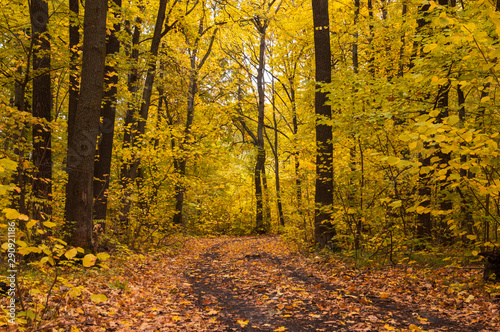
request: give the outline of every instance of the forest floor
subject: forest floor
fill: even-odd
[[[176,254],[159,253],[144,255],[133,255],[119,267],[120,274],[113,267],[106,273],[101,270],[89,273],[79,281],[89,292],[105,294],[108,300],[100,303],[93,302],[86,296],[77,299],[63,298],[58,305],[59,317],[46,325],[58,331],[299,331],[500,331],[499,301],[491,298],[484,290],[479,270],[438,268],[394,267],[354,270],[341,263],[320,261],[305,257],[293,251],[278,237],[199,238],[187,240]]]

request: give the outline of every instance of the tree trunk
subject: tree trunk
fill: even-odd
[[[266,226],[264,222],[264,212],[263,181],[265,169],[265,161],[266,157],[264,145],[264,137],[263,133],[264,129],[265,93],[264,78],[266,43],[266,32],[268,25],[268,20],[260,17],[255,17],[253,21],[256,28],[260,35],[259,54],[259,59],[257,73],[258,106],[257,139],[256,144],[257,152],[256,163],[254,171],[256,206],[256,222],[255,231],[261,234],[266,232]]]
[[[87,0],[85,5],[83,52],[81,78],[81,87],[72,136],[72,140],[68,142],[67,166],[68,174],[68,181],[66,191],[66,206],[65,211],[69,229],[68,244],[74,246],[92,250],[93,246],[92,232],[93,222],[93,185],[94,165],[96,150],[96,143],[99,130],[99,119],[103,90],[105,63],[106,37],[106,22],[107,0]]]
[[[47,2],[40,0],[32,0],[30,9],[32,30],[32,36],[34,41],[33,58],[33,73],[34,73],[32,93],[33,102],[32,109],[33,115],[37,120],[33,127],[33,152],[32,156],[34,165],[34,171],[32,175],[33,183],[32,187],[34,198],[32,205],[33,218],[36,220],[46,220],[51,217],[52,175],[51,133],[50,129],[52,102],[51,82],[50,71],[50,36],[48,35],[47,24],[49,19],[48,6]]]
[[[119,217],[120,222],[124,227],[128,222],[129,214],[131,203],[129,199],[132,193],[131,190],[131,181],[132,175],[129,170],[130,160],[124,160],[121,166],[120,175],[120,185],[124,191],[121,201],[121,209]],[[123,149],[131,148],[132,136],[137,130],[137,126],[135,120],[135,115],[137,111],[133,101],[129,101],[124,123],[123,144]],[[137,26],[143,22],[138,16],[135,20],[137,25],[135,27],[132,36],[130,58],[132,63],[137,66],[139,58],[139,51],[138,46],[140,41],[141,29]],[[139,72],[137,67],[133,67],[129,73],[127,85],[129,94],[135,99],[138,90]]]
[[[78,68],[80,35],[79,30],[79,0],[69,0],[69,20],[70,24],[69,29],[69,39],[70,61],[69,86],[68,124],[67,130],[68,134],[68,141],[72,140],[71,134],[72,135],[74,131],[74,123],[78,105],[79,83]]]
[[[126,132],[124,136],[124,145],[127,146],[137,147],[140,137],[144,135],[146,123],[148,116],[154,80],[155,78],[157,57],[162,36],[165,34],[162,31],[165,18],[167,0],[160,0],[158,12],[149,53],[150,58],[148,63],[148,67],[145,81],[140,109],[139,113],[140,117],[136,124],[131,126],[132,128],[125,128]],[[125,188],[132,185],[137,175],[137,170],[140,164],[140,158],[134,157],[132,161],[126,161],[122,167],[122,185],[125,185]],[[131,190],[126,188],[122,202],[122,209],[120,217],[122,221],[129,221],[130,201]]]
[[[278,214],[278,218],[280,226],[285,226],[285,224],[282,204],[280,184],[279,160],[278,145],[279,147],[278,132],[278,125],[276,117],[275,89],[274,84],[274,80],[273,78],[272,87],[272,104],[273,114],[274,136],[274,145],[273,152],[274,156],[275,176],[275,183],[277,204]]]
[[[331,107],[325,104],[327,101],[326,93],[319,91],[320,83],[331,83],[331,54],[329,28],[328,0],[312,0],[314,31],[316,78],[317,85],[315,95],[316,133],[316,164],[315,219],[314,223],[315,227],[315,240],[320,248],[325,247],[332,239],[337,234],[331,222],[331,214],[330,210],[333,204],[333,171],[332,166],[333,160],[332,129],[330,125],[321,122],[331,120]]]
[[[186,42],[188,45],[193,44],[190,48],[190,69],[189,86],[187,107],[186,122],[184,130],[184,136],[179,144],[180,158],[175,158],[174,163],[174,168],[177,175],[179,177],[175,185],[175,213],[173,217],[173,223],[179,225],[185,226],[183,215],[183,209],[186,187],[185,189],[184,180],[186,173],[187,160],[185,155],[187,148],[190,143],[195,112],[195,99],[198,92],[198,76],[200,71],[211,53],[216,34],[219,29],[214,29],[208,46],[202,58],[198,62],[199,47],[199,43],[203,35],[208,29],[204,29],[205,23],[205,8],[203,7],[203,14],[199,21],[198,34],[192,42],[186,34]],[[172,140],[172,151],[173,149],[176,141]]]
[[[95,163],[94,176],[94,215],[95,219],[100,220],[106,219],[106,215],[109,183],[111,168],[113,141],[117,94],[118,74],[114,65],[107,65],[105,68],[105,85],[104,100],[101,109],[100,114],[102,121],[100,129],[101,133],[100,141],[98,147],[98,158]],[[111,31],[106,44],[106,55],[112,56],[118,54],[120,47],[120,43],[117,37],[117,33],[120,28],[120,23],[115,23]],[[121,0],[114,0],[117,9],[121,9]],[[120,13],[115,11],[115,17]]]
[[[419,155],[419,162],[421,163],[419,177],[419,183],[418,196],[420,200],[419,206],[427,210],[430,206],[431,200],[430,176],[427,172],[423,172],[423,169],[428,168],[431,164],[431,156]],[[426,211],[417,215],[417,221],[416,232],[417,238],[424,239],[428,238],[432,236],[432,224],[431,213]],[[419,13],[422,17],[417,20],[417,34],[423,34],[424,27],[429,24],[428,15],[429,4],[424,4],[419,9]],[[416,42],[414,42],[414,49],[410,65],[410,69],[414,67],[414,61],[417,59],[419,51],[422,47]],[[428,148],[428,144],[424,144],[424,148]]]
[[[179,178],[178,179],[175,185],[175,213],[173,217],[173,223],[175,224],[184,226],[183,213],[183,207],[185,190],[185,186],[183,182],[186,174],[186,170],[187,160],[185,155],[186,149],[186,144],[188,144],[189,138],[191,135],[191,131],[194,118],[195,104],[195,98],[198,90],[197,77],[197,70],[196,57],[198,50],[194,48],[191,55],[191,72],[189,82],[189,87],[186,122],[184,132],[184,136],[179,149],[181,154],[180,158],[176,158],[174,165],[175,172]]]

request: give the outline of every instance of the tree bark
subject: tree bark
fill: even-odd
[[[148,66],[139,113],[140,117],[136,124],[132,124],[131,127],[126,127],[124,137],[124,145],[129,146],[136,147],[141,137],[144,135],[146,123],[148,116],[153,85],[155,79],[157,58],[161,39],[165,32],[162,32],[165,16],[167,0],[160,0],[159,8],[151,43]],[[135,180],[140,163],[140,158],[134,157],[133,161],[126,161],[122,166],[122,186],[126,188],[122,202],[122,206],[120,219],[125,222],[129,219],[130,206],[131,204],[130,199],[131,191],[126,187],[132,185]],[[166,27],[167,31],[172,27]],[[128,113],[129,122],[131,120]]]
[[[106,214],[108,198],[109,178],[110,178],[112,154],[117,94],[118,74],[114,65],[106,65],[105,70],[105,85],[104,100],[101,109],[100,114],[102,121],[100,128],[101,135],[98,147],[98,158],[95,163],[94,178],[94,215],[95,219],[100,220],[106,219]],[[106,48],[106,55],[111,56],[118,54],[120,47],[120,43],[117,37],[117,33],[120,28],[120,23],[115,23],[108,37]],[[121,9],[121,0],[114,0],[117,10]],[[115,11],[115,17],[119,13]]]
[[[266,155],[264,145],[264,122],[265,100],[264,72],[265,68],[266,36],[266,32],[268,25],[268,20],[260,17],[255,17],[253,21],[256,28],[260,35],[259,52],[259,58],[257,72],[258,109],[257,133],[256,137],[257,139],[256,144],[257,152],[256,163],[254,171],[255,192],[256,200],[256,222],[255,231],[261,234],[267,231],[265,226],[264,217],[263,181],[265,169],[265,163]]]
[[[421,163],[419,177],[419,181],[418,196],[420,200],[420,206],[427,210],[430,206],[431,201],[430,174],[421,170],[428,168],[431,164],[431,156],[419,155],[419,162]],[[417,221],[416,234],[418,239],[425,239],[432,236],[432,224],[431,213],[426,211],[417,215]],[[419,15],[422,15],[417,21],[417,35],[423,35],[424,27],[429,24],[428,15],[429,4],[424,4],[419,9]],[[416,42],[414,42],[414,49],[411,61],[409,67],[411,70],[414,66],[414,61],[417,59],[419,51],[423,48]],[[428,144],[424,144],[424,148],[428,148]]]
[[[282,204],[281,191],[280,185],[279,158],[278,148],[279,146],[277,122],[276,113],[275,91],[274,78],[272,84],[272,104],[273,114],[274,136],[274,146],[272,150],[274,156],[275,178],[275,184],[277,204],[278,215],[278,219],[280,226],[285,226],[284,216]]]
[[[79,26],[79,21],[78,17],[79,13],[79,0],[69,0],[69,20],[70,24],[69,29],[69,39],[70,61],[69,86],[69,90],[68,94],[69,96],[67,128],[68,136],[68,141],[73,140],[70,136],[74,131],[75,118],[78,105],[79,83],[78,65],[79,55],[78,56],[80,39]]]
[[[122,162],[120,173],[120,185],[124,191],[121,201],[121,209],[119,217],[120,222],[124,227],[128,222],[129,214],[131,203],[129,199],[132,193],[130,186],[132,185],[131,180],[132,175],[129,170],[130,161],[126,160]],[[123,149],[131,148],[131,145],[133,137],[132,135],[137,131],[137,124],[135,120],[135,115],[137,111],[136,107],[133,101],[129,101],[124,123],[123,144]],[[141,18],[136,17],[135,21],[137,25],[135,27],[132,36],[132,40],[130,50],[130,59],[133,65],[137,66],[139,58],[139,51],[138,47],[140,40],[141,31],[138,25],[142,23]],[[138,91],[139,72],[138,67],[133,67],[128,76],[127,88],[130,95],[134,99]]]
[[[315,209],[315,241],[321,249],[325,247],[333,238],[337,234],[331,222],[331,214],[330,210],[333,204],[333,171],[332,166],[333,160],[332,129],[330,125],[323,122],[331,119],[331,107],[326,105],[327,97],[325,92],[320,91],[321,84],[327,83],[331,83],[331,54],[329,30],[328,0],[312,0],[314,31],[316,78],[317,85],[315,95],[316,131],[316,156]]]
[[[33,59],[33,70],[34,76],[33,80],[32,103],[32,109],[33,115],[37,120],[33,127],[33,157],[34,171],[32,175],[32,186],[33,194],[35,199],[32,203],[32,211],[34,220],[48,220],[51,216],[52,180],[52,163],[51,140],[50,122],[52,121],[51,113],[52,107],[52,99],[50,69],[50,36],[48,35],[47,24],[49,19],[48,6],[47,2],[40,0],[32,0],[30,10],[32,32],[32,36],[34,40]]]
[[[93,226],[93,185],[94,165],[96,150],[96,143],[99,130],[99,119],[103,90],[105,63],[106,37],[106,22],[107,0],[87,0],[84,15],[84,32],[80,95],[73,129],[72,138],[68,143],[67,163],[68,177],[68,182],[66,190],[66,205],[65,210],[69,231],[68,244],[86,249],[93,250],[92,230]]]
[[[199,21],[198,30],[198,34],[192,42],[186,34],[186,43],[191,46],[189,51],[190,53],[190,67],[189,86],[187,106],[186,121],[184,132],[184,136],[179,145],[180,157],[174,159],[174,168],[178,178],[175,184],[175,213],[173,217],[173,223],[179,225],[185,226],[183,215],[183,208],[186,188],[185,187],[184,180],[186,173],[187,159],[185,154],[188,148],[187,146],[191,144],[192,129],[195,113],[195,99],[198,92],[198,86],[199,72],[203,67],[211,53],[218,28],[214,29],[208,46],[203,56],[198,60],[198,55],[200,50],[199,43],[202,37],[210,28],[205,29],[205,10],[203,7],[203,14]],[[172,148],[176,145],[173,139]]]

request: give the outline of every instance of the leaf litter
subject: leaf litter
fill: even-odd
[[[109,274],[93,271],[77,282],[87,290],[80,299],[58,295],[58,316],[42,331],[358,331],[500,331],[499,302],[484,290],[479,271],[453,270],[442,268],[419,269],[412,267],[356,270],[340,262],[333,261],[325,262],[309,259],[292,250],[278,237],[251,237],[196,238],[187,240],[182,250],[175,255],[158,253],[132,256],[118,267],[122,273]],[[98,301],[92,301],[91,294],[103,294]]]

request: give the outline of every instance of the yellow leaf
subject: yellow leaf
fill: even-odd
[[[20,215],[18,218],[19,220],[28,221],[29,219],[29,217],[27,215],[21,214]]]
[[[87,254],[83,259],[83,266],[86,267],[90,267],[94,265],[97,257],[92,254]]]
[[[37,220],[33,220],[33,219],[29,221],[26,225],[27,228],[30,229],[39,221]]]
[[[81,289],[77,287],[72,287],[70,291],[68,293],[70,297],[75,298],[79,297],[81,294]],[[82,313],[83,315],[83,312]]]
[[[77,254],[78,252],[76,248],[73,248],[65,252],[64,256],[69,259],[70,259],[74,258]]]
[[[396,200],[398,201],[395,201],[389,204],[389,206],[393,207],[394,208],[401,207],[402,205],[402,201],[400,200]]]
[[[98,303],[107,301],[107,297],[103,294],[92,294],[91,296],[91,300],[94,302]]]
[[[97,257],[100,261],[106,261],[110,256],[109,254],[102,252],[103,253],[99,253],[98,252]]]
[[[459,116],[455,115],[453,115],[448,117],[447,122],[450,125],[454,125],[458,123],[459,121]]]
[[[393,156],[389,156],[387,159],[387,163],[392,166],[396,165],[397,164],[401,161],[400,158]]]
[[[423,51],[424,53],[428,53],[437,48],[438,45],[436,44],[428,44],[424,46]]]
[[[49,221],[45,221],[44,223],[43,221],[43,225],[48,228],[51,228],[57,226],[55,223]]]
[[[5,217],[10,220],[17,219],[19,218],[20,214],[17,210],[9,208],[6,208],[1,211],[4,213],[5,213]]]
[[[389,294],[385,292],[380,292],[379,295],[380,298],[388,298],[389,296]]]
[[[412,332],[414,331],[418,332],[416,331],[423,331],[421,328],[413,324],[412,323],[409,327]]]
[[[282,332],[287,330],[287,328],[285,327],[281,326],[273,330],[276,332]]]
[[[237,320],[237,322],[243,329],[247,324],[248,326],[249,321],[247,320]]]

